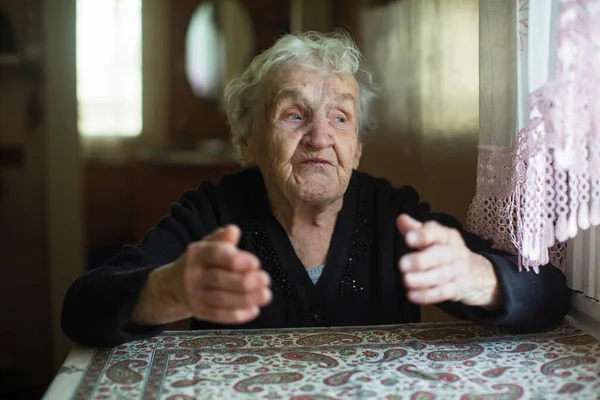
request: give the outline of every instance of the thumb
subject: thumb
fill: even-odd
[[[415,229],[420,228],[423,224],[415,219],[406,214],[402,214],[397,218],[396,223],[397,227],[402,235],[405,236],[409,232]]]
[[[241,231],[239,227],[235,225],[231,224],[217,230],[210,235],[204,239],[208,241],[213,241],[226,242],[231,244],[237,246],[241,237]]]

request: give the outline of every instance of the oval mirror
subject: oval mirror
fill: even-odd
[[[221,99],[222,90],[227,81],[240,74],[252,59],[255,49],[253,24],[250,15],[244,6],[237,0],[202,1],[195,11],[190,21],[186,37],[186,72],[188,81],[195,96],[204,99]]]

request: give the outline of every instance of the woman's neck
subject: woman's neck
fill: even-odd
[[[326,202],[320,203],[310,203],[299,200],[291,200],[287,198],[278,190],[272,187],[267,187],[267,194],[273,214],[289,235],[293,237],[297,233],[320,228],[330,228],[336,224],[337,216],[343,205],[343,197]]]
[[[268,199],[274,216],[285,230],[295,251],[298,258],[307,269],[325,264],[338,214],[342,208],[343,202],[343,197],[326,202],[306,202],[286,195],[275,185],[270,185],[267,182],[266,186]]]

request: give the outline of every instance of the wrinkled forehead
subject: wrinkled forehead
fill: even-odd
[[[266,82],[266,98],[264,100],[272,105],[291,100],[309,102],[317,104],[326,101],[334,101],[340,103],[350,104],[355,106],[357,102],[358,90],[358,84],[354,76],[349,73],[333,73],[326,71],[299,66],[292,65],[279,68],[271,72],[268,76]]]

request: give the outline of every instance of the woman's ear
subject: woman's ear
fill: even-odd
[[[254,164],[254,159],[253,154],[247,140],[245,138],[241,143],[241,152],[244,163],[244,164],[249,165]]]
[[[361,140],[359,137],[355,153],[353,169],[357,169],[360,163],[360,160],[362,155],[362,151],[363,145]]]

